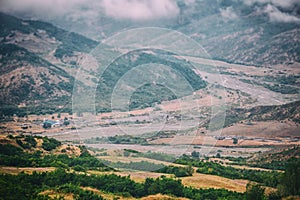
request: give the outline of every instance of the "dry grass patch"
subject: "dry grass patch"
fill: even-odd
[[[197,173],[195,173],[192,175],[194,176],[181,178],[183,185],[188,186],[190,186],[196,188],[212,188],[219,189],[223,188],[232,191],[241,192],[245,192],[246,190],[246,186],[249,181],[248,180],[244,180],[238,179],[234,180],[218,176],[213,175],[209,175]]]
[[[113,174],[121,176],[130,176],[131,180],[135,181],[136,182],[141,183],[145,182],[146,178],[158,178],[162,176],[166,176],[167,177],[172,178],[175,176],[171,174],[158,173],[154,172],[135,171],[131,171],[113,172],[104,172],[93,170],[89,170],[87,171],[89,174],[100,175]]]
[[[283,198],[283,200],[300,200],[300,196],[291,196],[289,197]]]
[[[136,198],[132,197],[125,197],[118,195],[113,194],[104,192],[100,190],[94,188],[88,187],[81,187],[82,189],[90,191],[96,194],[100,195],[106,200],[112,200],[116,199],[121,200],[136,200]]]
[[[169,162],[157,160],[149,158],[139,157],[133,157],[115,156],[98,156],[97,158],[104,160],[106,160],[112,162],[122,162],[126,163],[135,162],[139,162],[143,161],[156,164],[162,164],[168,166],[172,165],[173,166],[185,166],[183,165],[177,164]]]
[[[26,167],[0,167],[0,173],[3,174],[11,174],[16,175],[20,173],[21,172],[23,172],[27,174],[32,174],[34,171],[39,173],[46,172],[51,172],[55,170],[57,168],[53,167],[40,167],[36,168]]]
[[[228,166],[238,169],[252,170],[261,171],[266,171],[271,172],[274,170],[268,169],[255,167],[251,167],[242,165],[225,165],[223,166]],[[275,170],[281,172],[283,171],[277,170]]]
[[[56,154],[65,154],[69,156],[80,156],[81,152],[80,148],[76,146],[70,145],[65,145],[65,144],[61,146],[56,149],[53,153]]]
[[[173,197],[167,195],[159,194],[155,194],[157,195],[152,195],[145,197],[141,198],[141,200],[188,200],[187,198],[183,198]]]
[[[65,200],[74,200],[73,194],[69,193],[60,193],[53,190],[48,190],[44,191],[38,194],[40,195],[44,195],[48,196],[52,199],[58,199],[59,197],[63,197],[64,199]]]
[[[131,197],[125,197],[118,195],[113,194],[104,192],[90,187],[81,187],[82,189],[91,191],[97,194],[102,196],[104,199],[109,200],[119,199],[120,200],[137,200],[137,198]],[[174,197],[167,195],[159,194],[155,194],[157,195],[151,195],[141,198],[141,200],[189,200],[186,198],[182,198]]]

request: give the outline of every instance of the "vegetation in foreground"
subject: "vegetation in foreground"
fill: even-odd
[[[246,178],[259,183],[252,183],[248,185],[246,193],[240,193],[224,190],[226,189],[198,189],[183,186],[180,179],[170,178],[163,176],[155,179],[147,177],[144,183],[137,183],[131,180],[129,176],[124,177],[113,174],[92,175],[86,172],[88,169],[99,170],[114,170],[105,166],[102,162],[91,155],[85,147],[76,147],[79,152],[77,156],[74,154],[67,154],[66,149],[62,148],[61,143],[57,140],[44,137],[22,136],[11,136],[11,135],[1,141],[0,150],[0,166],[37,167],[56,167],[55,171],[49,172],[26,174],[22,172],[17,175],[4,174],[0,175],[1,190],[0,193],[0,199],[51,199],[49,194],[43,191],[54,191],[60,194],[71,194],[73,199],[104,199],[101,195],[92,191],[83,189],[83,187],[90,187],[108,193],[117,194],[126,197],[132,197],[139,198],[155,194],[165,194],[177,197],[183,197],[191,199],[228,199],[232,200],[239,199],[253,200],[264,199],[275,200],[283,197],[300,195],[300,159],[290,160],[286,166],[284,173],[278,174],[271,172],[266,172],[246,170],[241,171],[230,167],[225,167],[215,163],[200,161],[186,156],[175,161],[188,167],[177,167],[167,166],[160,169],[162,173],[175,173],[183,172],[183,176],[190,175],[194,172],[192,167],[196,167],[198,172],[234,178]],[[275,191],[266,196],[263,185],[277,187]]]
[[[245,169],[237,169],[230,166],[224,166],[220,164],[191,158],[187,156],[182,156],[182,157],[178,159],[175,161],[177,164],[190,165],[198,168],[197,171],[199,173],[215,175],[224,177],[232,179],[245,179],[259,183],[266,186],[275,187],[278,185],[281,173],[276,171],[270,171],[272,172],[266,171],[251,170]]]
[[[34,173],[30,175],[21,172],[18,176],[10,175],[0,175],[0,180],[3,186],[1,189],[1,198],[6,199],[48,199],[48,197],[40,195],[40,192],[51,189],[58,191],[70,192],[74,194],[75,199],[88,199],[91,197],[94,199],[103,199],[99,196],[90,194],[80,190],[80,186],[96,188],[102,191],[118,194],[125,196],[130,196],[138,198],[149,195],[161,193],[179,197],[185,197],[193,199],[243,199],[244,195],[240,193],[233,192],[225,190],[217,190],[213,189],[203,190],[184,187],[179,180],[163,177],[155,179],[146,179],[145,183],[136,183],[129,178],[131,177],[123,177],[112,174],[110,175],[103,175],[99,176],[66,172],[64,169],[60,168],[53,172],[43,173]]]

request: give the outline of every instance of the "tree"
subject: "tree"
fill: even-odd
[[[252,185],[248,183],[246,187],[246,192],[245,199],[248,200],[263,200],[265,199],[264,192],[265,189],[261,187],[262,186],[255,184],[256,185]]]
[[[238,144],[238,139],[237,138],[233,138],[233,144]]]
[[[268,196],[268,200],[281,200],[282,198],[279,192],[277,191],[275,192],[271,192]]]
[[[289,162],[288,163],[284,174],[281,180],[281,183],[283,187],[283,193],[285,196],[294,195],[300,195],[300,161],[299,159],[297,160],[293,160]]]
[[[193,151],[191,154],[191,156],[195,158],[199,158],[200,154],[199,152]]]
[[[69,120],[65,118],[63,124],[64,126],[68,126],[70,123],[70,121]]]
[[[46,121],[43,123],[43,128],[46,129],[47,129],[51,128],[52,124],[50,122]]]

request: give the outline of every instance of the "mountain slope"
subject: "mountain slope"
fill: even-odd
[[[71,33],[62,29],[60,29],[48,23],[37,21],[23,20],[4,14],[0,13],[0,50],[1,54],[0,59],[0,83],[1,91],[0,98],[2,114],[10,114],[27,111],[25,113],[39,112],[37,113],[53,112],[69,103],[65,111],[70,111],[70,104],[74,81],[74,73],[76,72],[77,62],[82,54],[85,54],[95,47],[98,43],[75,33]],[[17,111],[16,105],[27,108],[22,111]]]
[[[264,12],[258,9],[258,5],[246,5],[237,1],[220,1],[215,0],[211,1],[196,1],[195,5],[199,10],[190,9],[182,12],[182,17],[187,22],[183,25],[179,26],[175,28],[191,36],[202,44],[207,51],[215,58],[229,61],[235,63],[242,63],[250,65],[265,66],[280,64],[290,64],[296,62],[300,62],[300,37],[299,33],[300,29],[300,25],[295,23],[271,22]],[[221,11],[226,11],[231,14],[231,18],[228,16],[222,16]]]
[[[43,40],[49,40],[52,45],[56,46],[55,55],[58,59],[65,55],[72,55],[75,51],[88,53],[90,51],[98,44],[97,42],[75,33],[66,31],[62,29],[56,27],[49,23],[39,21],[23,20],[14,17],[6,14],[0,13],[0,28],[1,26],[0,37],[3,38],[1,42],[8,43],[13,43],[26,48],[26,47],[30,50],[34,51],[34,49],[31,49],[30,46],[34,48],[41,47],[38,43],[39,41],[33,40],[36,38]],[[47,53],[44,51],[40,51],[40,53]]]
[[[113,62],[105,72],[100,76],[100,72],[93,68],[93,64],[87,63],[91,66],[81,66],[83,60],[89,56],[89,52],[99,44],[99,43],[80,35],[60,29],[48,23],[37,21],[24,20],[0,13],[1,20],[0,43],[1,56],[0,59],[0,86],[3,92],[0,94],[1,110],[0,114],[5,115],[34,113],[71,112],[71,99],[75,77],[79,68],[84,67],[81,76],[83,77],[78,84],[78,90],[84,90],[92,87],[91,84],[98,84],[96,95],[97,112],[111,111],[111,96],[118,82],[129,72],[139,67],[147,64],[151,65],[148,72],[140,71],[141,76],[133,76],[133,80],[141,83],[141,77],[145,74],[149,73],[154,77],[159,77],[146,83],[146,88],[136,92],[131,101],[130,109],[134,109],[148,107],[165,100],[175,99],[186,95],[190,95],[193,91],[206,87],[206,82],[201,79],[193,70],[193,66],[179,59],[175,55],[160,51],[155,51],[149,50],[133,52],[123,56]],[[179,84],[174,84],[180,77],[186,81],[192,88],[189,92]],[[178,86],[183,94],[175,94],[162,84],[168,80],[174,90],[178,92]],[[161,74],[152,69],[159,69],[158,65],[165,65],[170,67],[174,72],[167,70],[161,69]],[[162,87],[156,87],[154,83],[159,80]],[[24,107],[19,112],[17,106]],[[126,82],[123,86],[131,87]],[[167,79],[165,75],[173,75]],[[102,81],[97,83],[99,76]]]
[[[251,108],[234,108],[228,111],[226,114],[225,126],[231,125],[232,124],[243,120],[256,121],[264,121],[275,120],[279,121],[286,120],[292,121],[298,124],[300,123],[300,101],[296,101],[294,102],[282,105],[263,106],[259,106]]]
[[[57,17],[51,21],[70,30],[74,30],[89,37],[100,41],[129,28],[144,27],[158,27],[167,28],[181,32],[191,37],[201,44],[212,57],[216,59],[225,60],[235,63],[241,63],[249,65],[262,66],[269,66],[281,64],[296,64],[300,62],[299,50],[300,38],[299,34],[300,26],[299,20],[291,21],[284,21],[284,16],[292,16],[296,19],[300,19],[299,3],[288,8],[276,7],[279,16],[277,21],[272,20],[272,15],[276,11],[269,11],[270,7],[274,9],[275,5],[286,4],[275,1],[254,1],[232,0],[211,0],[191,1],[177,0],[177,5],[179,9],[179,15],[171,19],[152,20],[139,22],[122,19],[114,19],[100,12],[99,19],[94,19],[92,27],[87,28],[88,24],[78,20],[71,22]],[[288,4],[295,1],[290,1],[285,3]]]
[[[19,46],[12,44],[1,44],[0,46],[1,52],[5,52],[1,58],[1,79],[0,86],[2,90],[0,97],[2,101],[2,105],[9,104],[15,104],[17,105],[21,103],[32,102],[32,99],[37,104],[53,101],[54,99],[61,98],[65,98],[71,95],[73,79],[68,73],[36,55]]]

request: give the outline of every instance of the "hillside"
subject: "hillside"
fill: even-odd
[[[1,52],[6,52],[1,57],[1,78],[0,85],[3,91],[0,101],[2,102],[1,113],[10,115],[16,113],[23,115],[32,113],[71,112],[71,97],[76,74],[82,63],[86,58],[91,50],[101,43],[87,38],[76,33],[67,31],[45,22],[20,19],[1,12],[0,16],[1,24]],[[196,40],[210,54],[212,58],[230,63],[243,63],[247,65],[270,67],[280,65],[296,66],[299,59],[299,27],[297,23],[271,23],[264,13],[256,10],[254,5],[239,4],[234,1],[214,1],[210,4],[206,1],[195,1],[192,7],[178,0],[180,13],[176,20],[164,21],[158,25],[157,22],[145,22],[145,26],[156,25],[180,31]],[[106,112],[111,110],[111,94],[119,79],[128,72],[132,71],[134,67],[151,63],[156,65],[163,64],[169,65],[190,83],[194,91],[204,88],[207,84],[194,74],[194,70],[182,70],[195,67],[186,64],[183,60],[177,59],[161,51],[144,51],[140,50],[128,54],[115,60],[104,74],[100,74],[97,70],[90,66],[85,66],[84,72],[78,84],[80,90],[90,89],[91,84],[98,84],[96,98],[96,112]],[[163,101],[176,99],[189,94],[175,94],[160,85],[150,84],[143,86],[139,85],[128,105],[129,109],[138,109],[152,106]],[[107,39],[102,36],[112,34],[126,26],[140,26],[139,23],[128,21],[123,24],[114,19],[103,17],[97,24],[102,30],[101,39],[93,28],[86,30],[79,21],[72,24],[72,29],[97,40]],[[241,77],[239,81],[250,82],[276,92],[284,94],[298,94],[297,76],[292,72],[287,74],[296,78],[294,82],[288,82],[282,83],[275,78],[270,77],[267,82],[261,84],[249,77]],[[221,14],[223,10],[230,10],[237,17],[225,19]],[[130,94],[134,88],[130,84],[118,86]],[[65,23],[64,18],[59,21],[53,20],[54,24],[59,24],[68,29],[69,25]],[[156,77],[158,73],[167,75],[165,70],[160,72],[151,73]],[[140,59],[132,61],[126,59],[135,59],[136,57]],[[176,91],[185,89],[176,87]],[[123,105],[118,108],[124,110]],[[115,103],[120,104],[121,99]],[[115,70],[121,71],[116,74]],[[232,72],[224,71],[228,74]]]
[[[191,173],[185,175],[179,179],[169,178],[163,174],[157,178],[151,178],[147,177],[142,181],[135,182],[134,172],[141,175],[146,169],[125,170],[120,167],[117,171],[107,166],[103,165],[104,161],[91,155],[92,151],[83,146],[62,145],[59,141],[45,137],[38,137],[19,135],[2,135],[0,141],[0,180],[5,183],[1,189],[1,193],[0,197],[7,199],[24,198],[36,199],[62,196],[72,199],[84,198],[91,199],[110,199],[115,197],[132,199],[139,198],[145,199],[152,198],[165,198],[169,199],[168,195],[174,197],[192,199],[202,198],[209,199],[215,199],[215,197],[219,197],[241,200],[251,192],[251,185],[247,184],[247,188],[244,187],[248,180],[254,181],[260,183],[264,188],[261,196],[267,188],[266,196],[277,195],[285,195],[281,193],[276,193],[274,188],[279,182],[287,193],[293,195],[298,194],[298,190],[289,190],[289,188],[297,189],[297,183],[284,182],[285,179],[290,176],[290,170],[294,167],[299,167],[299,162],[295,160],[287,163],[286,168],[287,172],[281,176],[285,178],[280,180],[281,172],[252,169],[235,168],[192,156],[183,155],[175,161],[176,165],[165,166],[159,169],[159,171],[166,174],[184,172],[183,169],[190,169]],[[147,162],[123,162],[118,161],[116,166],[134,166],[135,163],[138,167],[153,165],[155,163]],[[139,152],[127,150],[128,155],[119,158],[125,159],[138,158]],[[164,159],[165,154],[151,154]],[[296,180],[300,173],[293,175],[292,179]],[[290,153],[284,152],[277,154],[285,156]],[[202,180],[209,181],[209,183],[196,183]],[[241,159],[236,159],[237,162],[244,161]],[[133,175],[133,177],[127,176],[127,174]],[[245,193],[238,193],[244,191],[247,189]],[[11,187],[13,183],[16,187]],[[148,161],[156,160],[153,158]],[[99,150],[95,152],[100,154]],[[14,189],[13,193],[10,192]]]
[[[96,94],[97,108],[97,112],[111,111],[110,103],[112,93],[119,80],[128,72],[132,71],[136,66],[150,64],[154,65],[149,69],[154,77],[160,73],[150,69],[162,64],[170,66],[177,74],[176,76],[185,78],[192,87],[192,91],[179,94],[175,94],[164,87],[151,84],[156,81],[164,83],[173,79],[164,80],[164,75],[168,72],[162,69],[159,79],[152,79],[150,85],[141,86],[140,91],[135,92],[131,100],[130,109],[142,108],[151,106],[162,101],[179,98],[199,89],[206,87],[206,83],[192,70],[193,66],[185,63],[169,53],[157,50],[139,51],[132,52],[119,58],[103,73],[99,79],[99,69],[94,69],[93,66],[81,66],[90,52],[98,43],[83,36],[56,27],[48,23],[37,21],[23,20],[1,13],[1,61],[1,78],[0,85],[3,91],[0,96],[2,114],[9,115],[15,114],[22,115],[33,113],[35,114],[52,113],[57,111],[62,112],[71,112],[71,97],[77,72],[81,67],[84,72],[81,79],[77,84],[76,90],[85,90],[100,80]],[[129,82],[121,87],[132,87]],[[185,91],[185,88],[173,88],[173,90],[180,90]],[[141,80],[136,79],[135,82],[140,84]],[[145,95],[149,97],[144,99]]]
[[[285,166],[284,163],[285,163],[291,160],[299,159],[300,157],[300,147],[298,146],[293,146],[295,147],[283,148],[275,149],[269,152],[267,152],[263,154],[252,157],[254,158],[249,159],[249,163],[250,165],[272,169],[277,169],[284,170]]]
[[[300,119],[299,111],[300,107],[300,101],[296,101],[294,102],[282,105],[259,106],[258,106],[250,108],[233,108],[227,111],[226,114],[225,122],[224,127],[226,127],[245,120],[251,125],[251,121],[270,121],[274,120],[279,121],[291,121],[299,125]],[[217,119],[221,117],[222,116],[218,116],[218,115],[214,117]]]
[[[1,44],[0,48],[2,52],[6,52],[2,55],[1,62],[1,79],[0,86],[2,90],[0,97],[2,106],[7,105],[19,105],[20,103],[33,104],[33,99],[37,106],[43,102],[53,106],[53,101],[59,101],[68,100],[71,94],[74,78],[62,69],[52,64],[35,54],[30,52],[24,48],[18,46],[14,44]]]
[[[0,85],[2,91],[0,97],[2,113],[10,115],[14,113],[24,114],[30,112],[42,113],[54,111],[60,107],[64,107],[70,100],[73,89],[74,79],[72,72],[72,68],[76,68],[76,62],[67,60],[81,52],[88,52],[98,43],[79,35],[62,30],[48,23],[37,21],[23,20],[1,13],[0,12],[1,28],[0,34],[1,38],[0,48],[1,50],[1,56],[0,60],[1,64]],[[26,110],[18,109],[17,106],[28,108]]]
[[[98,106],[97,110],[102,111],[106,111],[111,109],[111,103],[114,103],[112,99],[114,92],[121,92],[118,97],[115,109],[119,108],[122,110],[126,110],[128,106],[129,110],[142,109],[148,107],[153,107],[156,103],[160,103],[163,101],[168,101],[180,98],[189,95],[198,90],[205,88],[208,83],[193,71],[194,66],[185,62],[181,59],[176,58],[174,54],[160,50],[145,49],[133,51],[116,59],[101,75],[97,88],[96,95]],[[127,101],[126,97],[131,94],[128,105],[123,105]],[[186,85],[182,84],[185,80],[190,88],[186,88]],[[170,66],[170,70],[166,67],[163,66]]]
[[[213,58],[224,60],[235,63],[241,63],[249,65],[264,66],[271,66],[281,64],[292,64],[300,61],[299,52],[300,47],[299,44],[300,39],[299,35],[300,27],[298,23],[271,22],[268,18],[267,14],[262,11],[264,7],[268,6],[268,2],[263,1],[247,5],[247,3],[231,0],[225,1],[212,0],[214,1],[196,1],[194,8],[188,8],[182,12],[182,16],[185,20],[185,24],[177,26],[179,30],[195,38],[210,53]],[[292,11],[287,9],[283,9],[285,13],[291,13]],[[299,12],[296,12],[296,16],[299,16]]]
[[[71,30],[75,30],[80,33],[96,40],[100,41],[130,27],[157,27],[168,28],[179,31],[191,37],[200,43],[213,58],[219,60],[224,60],[234,63],[242,63],[248,65],[271,67],[275,65],[299,65],[300,60],[299,53],[299,43],[300,39],[299,32],[300,28],[299,21],[299,4],[295,1],[289,1],[285,3],[274,1],[255,1],[229,0],[191,1],[177,0],[176,3],[180,13],[172,19],[139,21],[114,18],[106,15],[100,12],[98,16],[101,20],[94,19],[95,28],[86,29],[87,24],[84,20],[78,20],[70,23],[66,20],[59,18],[52,18],[52,22]],[[78,12],[83,12],[80,8]]]
[[[78,34],[66,31],[60,28],[58,28],[49,23],[38,21],[26,20],[22,20],[6,14],[0,12],[1,28],[0,35],[2,38],[2,43],[11,43],[16,44],[27,49],[32,52],[42,54],[50,53],[51,50],[55,50],[54,56],[61,59],[65,56],[70,56],[77,52],[85,52],[87,53],[99,43]]]
[[[90,154],[88,150],[83,146],[78,146],[62,145],[59,141],[45,137],[38,137],[19,135],[2,135],[0,141],[0,152],[1,156],[0,163],[0,180],[6,182],[5,187],[1,187],[1,198],[9,199],[22,198],[38,199],[42,198],[65,197],[72,199],[84,198],[87,199],[109,199],[119,198],[130,199],[154,199],[158,198],[175,199],[184,199],[182,197],[193,199],[194,192],[208,197],[212,195],[232,196],[236,199],[241,199],[243,194],[220,189],[215,189],[201,190],[184,187],[179,180],[168,178],[165,175],[155,179],[147,177],[144,183],[137,183],[131,180],[129,176],[121,176],[109,173],[104,173],[104,171],[116,171],[103,165],[101,161]],[[13,188],[15,188],[14,193],[10,193]],[[11,187],[12,182],[16,187]],[[99,175],[93,175],[96,171]]]

